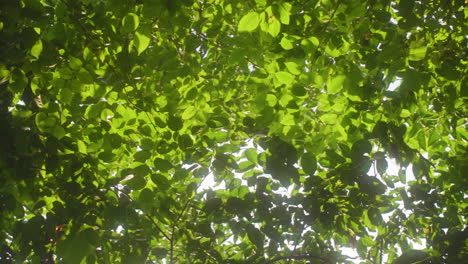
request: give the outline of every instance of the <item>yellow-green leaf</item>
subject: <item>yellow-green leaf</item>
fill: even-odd
[[[280,33],[281,25],[279,21],[274,17],[268,22],[270,22],[268,28],[268,32],[271,36],[275,37]]]
[[[150,37],[149,37],[144,34],[137,31],[136,33],[135,31],[135,39],[134,44],[138,54],[139,55],[144,51],[146,50],[150,42]]]
[[[400,114],[400,117],[405,118],[411,116],[411,112],[409,110],[405,109],[403,109]]]
[[[340,75],[337,75],[330,79],[329,80],[327,83],[327,91],[330,93],[336,93],[340,91],[343,87],[343,84],[345,79],[345,75]]]
[[[296,124],[295,121],[294,116],[291,114],[287,114],[285,115],[284,115],[281,119],[280,123],[284,125],[287,125],[292,126]]]
[[[258,27],[259,23],[259,14],[256,12],[250,12],[242,17],[238,25],[238,28],[239,32],[251,32],[255,30]]]
[[[338,117],[337,114],[329,113],[325,114],[323,114],[323,115],[319,117],[321,121],[325,123],[332,124],[336,123]]]
[[[277,104],[277,97],[273,94],[267,94],[266,99],[268,106],[273,107]]]
[[[425,58],[427,50],[427,47],[425,46],[420,47],[411,49],[410,48],[409,59],[410,60],[415,61],[419,61]]]
[[[290,13],[292,6],[290,3],[286,2],[281,2],[279,5],[279,9],[280,19],[281,23],[285,24],[289,24],[290,20]]]
[[[278,81],[283,84],[291,84],[293,82],[294,78],[294,76],[290,73],[282,71],[275,73],[275,76]]]
[[[289,50],[293,48],[293,44],[286,36],[282,38],[280,42],[281,47],[286,50]]]
[[[31,55],[37,59],[40,55],[43,49],[43,44],[41,40],[40,39],[37,41],[36,42],[31,49]]]
[[[182,114],[182,118],[186,120],[190,119],[191,118],[196,114],[197,110],[193,105],[189,105],[184,111]]]

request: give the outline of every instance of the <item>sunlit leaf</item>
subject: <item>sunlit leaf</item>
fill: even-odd
[[[282,71],[275,73],[275,76],[277,80],[281,83],[286,84],[291,84],[294,80],[294,76],[287,72]]]
[[[255,30],[258,27],[259,23],[259,14],[256,12],[250,12],[242,17],[239,22],[238,27],[239,32],[251,32]]]
[[[288,38],[285,36],[281,39],[280,43],[281,47],[286,50],[289,50],[293,48],[294,47],[293,44],[292,40]]]
[[[286,2],[280,2],[278,5],[279,14],[280,20],[282,24],[289,24],[290,20],[290,13],[292,6],[290,3]]]
[[[440,5],[410,0],[390,1],[237,1],[150,0],[138,1],[24,1],[2,1],[0,20],[0,212],[0,263],[300,263],[304,262],[331,263],[465,263],[466,211],[465,193],[467,164],[466,95],[466,1],[453,1]],[[360,256],[352,259],[346,252],[350,246]],[[411,250],[425,245],[426,250]]]
[[[43,50],[43,44],[41,40],[39,39],[33,46],[31,49],[31,55],[36,58],[40,58],[39,57]]]
[[[150,42],[150,37],[149,37],[144,34],[137,31],[138,32],[135,32],[136,41],[134,43],[137,50],[138,55],[139,55],[148,48],[148,46]]]
[[[279,21],[275,18],[274,18],[272,19],[271,19],[268,25],[268,32],[271,36],[275,37],[279,34],[281,29],[281,25]]]
[[[343,84],[345,80],[345,75],[337,75],[333,77],[327,82],[327,91],[330,93],[336,93],[340,91],[343,87]]]
[[[139,16],[134,13],[128,13],[122,20],[122,29],[121,27],[122,33],[129,33],[134,31],[138,28],[140,21]]]

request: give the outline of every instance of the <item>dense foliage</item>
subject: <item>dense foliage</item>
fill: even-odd
[[[467,257],[467,173],[468,169],[467,94],[467,2],[463,0],[426,1],[252,0],[1,0],[0,11],[0,263],[286,263],[352,263],[342,252],[343,247],[356,248],[362,263],[459,263]],[[412,242],[425,242],[427,250],[411,250]],[[389,173],[389,161],[398,163],[398,173]],[[415,180],[405,179],[411,170]],[[214,183],[203,180],[214,175]]]

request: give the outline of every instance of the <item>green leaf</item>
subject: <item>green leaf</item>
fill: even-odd
[[[423,39],[419,39],[414,41],[413,40],[410,44],[409,49],[409,60],[415,61],[419,61],[424,59],[426,55],[427,49],[427,44],[425,40]]]
[[[137,50],[137,54],[139,55],[148,48],[148,46],[150,42],[150,37],[149,37],[144,34],[137,31],[136,33],[135,31],[135,39],[134,44]]]
[[[272,94],[267,94],[266,99],[268,106],[273,107],[277,104],[277,100],[278,101],[276,96]]]
[[[141,139],[140,143],[141,143],[140,145],[141,149],[146,150],[152,150],[154,146],[154,142],[150,139],[148,138],[145,138]]]
[[[398,173],[399,178],[402,183],[406,183],[406,172],[407,171],[400,169]]]
[[[223,204],[222,199],[216,197],[214,198],[208,199],[205,203],[204,208],[203,206],[203,211],[208,215],[217,210],[221,208],[222,204]]]
[[[312,52],[316,50],[316,49],[319,45],[319,41],[318,38],[314,37],[310,37],[306,39],[304,39],[301,41],[301,45],[304,50],[308,52]]]
[[[174,131],[178,131],[182,129],[183,125],[183,121],[180,117],[174,116],[170,116],[167,123],[170,129]]]
[[[54,130],[58,122],[56,121],[59,121],[55,118],[54,117],[50,117],[46,114],[42,112],[40,112],[36,115],[35,120],[36,125],[40,131],[49,133],[53,133]]]
[[[386,171],[388,167],[388,164],[386,160],[384,159],[378,159],[376,163],[377,163],[377,170],[380,175],[383,175]]]
[[[410,0],[401,0],[398,6],[399,14],[404,17],[407,18],[413,14],[414,4],[415,4],[414,1]]]
[[[303,171],[309,175],[314,175],[315,172],[317,168],[317,161],[315,155],[312,153],[306,153],[302,156],[301,160],[301,164]]]
[[[293,40],[292,40],[286,36],[285,36],[281,39],[280,43],[281,47],[286,50],[290,50],[293,49],[294,45],[293,47]]]
[[[191,105],[189,105],[184,111],[182,114],[182,119],[187,120],[193,118],[197,112],[197,108],[195,106]]]
[[[155,196],[154,192],[150,189],[148,188],[144,188],[140,193],[138,197],[137,201],[143,209],[147,209],[147,210],[152,207],[155,203]]]
[[[133,156],[136,161],[144,163],[147,160],[151,157],[151,152],[147,151],[139,151],[135,153],[134,156]]]
[[[301,85],[298,84],[293,86],[292,91],[293,95],[300,97],[308,95],[307,94],[307,92],[305,88]]]
[[[81,235],[83,235],[86,239],[90,246],[94,247],[93,248],[98,246],[100,243],[100,239],[98,231],[93,228],[87,228],[82,231],[81,230]]]
[[[405,118],[411,116],[411,112],[410,111],[406,109],[402,109],[400,115],[400,117]]]
[[[146,186],[147,182],[145,178],[142,176],[134,176],[134,177],[126,181],[123,181],[122,184],[123,184],[128,188],[131,190],[138,190],[142,189]]]
[[[36,41],[36,42],[31,49],[31,55],[37,59],[38,59],[43,50],[43,44],[41,39],[40,39]]]
[[[280,20],[282,24],[287,24],[287,26],[290,22],[290,12],[292,8],[292,6],[290,3],[283,1],[278,4],[278,7]]]
[[[248,148],[250,149],[246,149],[244,152],[245,157],[250,161],[256,164],[258,163],[258,161],[257,150],[253,148]]]
[[[280,123],[287,126],[292,126],[296,125],[295,119],[293,115],[291,114],[287,114],[285,115],[281,118]]]
[[[287,72],[281,71],[275,73],[275,77],[280,83],[288,85],[288,84],[292,84],[294,80],[294,76],[291,74]]]
[[[62,139],[66,134],[65,129],[61,126],[60,125],[56,125],[53,130],[52,134],[58,139]]]
[[[121,30],[123,34],[129,33],[134,31],[138,28],[139,24],[139,16],[133,13],[128,13],[122,20],[122,26]]]
[[[267,0],[255,0],[255,1],[258,6],[265,7],[267,3]]]
[[[135,177],[139,177],[141,178],[151,173],[152,170],[146,165],[144,164],[133,169],[133,174],[134,172]]]
[[[337,114],[324,114],[319,117],[319,118],[322,122],[330,124],[333,124],[337,122],[338,116]]]
[[[169,189],[171,185],[169,180],[165,175],[161,174],[152,174],[151,177],[152,182],[156,184],[161,190],[165,190]]]
[[[72,70],[78,70],[83,66],[83,62],[79,59],[75,57],[70,57],[69,61],[69,65]]]
[[[258,229],[251,225],[248,225],[246,229],[249,240],[255,245],[257,249],[263,249],[264,245],[264,240],[265,238],[263,233],[258,230]]]
[[[420,47],[416,48],[410,49],[409,60],[415,61],[419,61],[424,59],[426,55],[427,49],[427,47]]]
[[[318,47],[320,43],[318,38],[313,36],[311,37],[309,37],[308,40],[316,47]]]
[[[238,27],[238,31],[241,32],[251,32],[255,30],[258,27],[259,23],[259,14],[256,12],[251,12],[243,16],[239,22]]]
[[[162,172],[168,172],[171,168],[172,170],[173,166],[171,162],[167,160],[159,158],[156,158],[154,162],[154,168]]]
[[[417,263],[422,261],[431,256],[428,253],[421,250],[410,250],[403,253],[403,254],[392,262],[392,264],[408,264]]]
[[[89,242],[94,242],[88,240],[88,238],[97,236],[93,230],[87,231],[83,231],[73,236],[68,238],[64,241],[62,243],[59,247],[61,248],[60,252],[65,262],[73,264],[80,264],[83,259],[87,256],[92,253],[92,252],[95,247]]]
[[[0,118],[0,237],[8,242],[0,244],[0,262],[24,263],[57,262],[74,264],[169,262],[182,263],[255,263],[312,261],[285,257],[311,253],[335,263],[350,262],[335,252],[345,247],[356,247],[362,261],[370,263],[435,262],[462,263],[466,219],[464,194],[468,169],[466,115],[466,34],[463,30],[467,14],[461,0],[440,5],[411,0],[387,1],[299,1],[277,0],[231,1],[157,0],[119,1],[80,1],[10,0],[1,5]],[[431,259],[409,259],[412,244],[426,237]],[[390,160],[398,164],[399,175],[390,175]],[[289,241],[304,247],[293,252],[287,249]],[[388,213],[391,221],[383,221],[382,215]]]
[[[298,75],[302,73],[302,69],[300,67],[296,62],[289,61],[284,63],[289,72],[293,74]]]
[[[180,149],[185,150],[193,146],[193,141],[190,135],[185,134],[180,136],[179,136],[178,140],[179,148],[182,148]]]
[[[27,79],[25,74],[22,70],[18,69],[14,69],[12,72],[10,79],[10,84],[9,82],[8,88],[12,91],[16,93],[22,92],[24,88],[28,85],[28,79]]]
[[[335,76],[334,77],[329,79],[329,80],[327,83],[327,91],[330,93],[336,93],[340,91],[343,87],[343,84],[347,76],[340,74]]]
[[[360,156],[364,154],[365,153],[371,153],[372,149],[372,145],[368,140],[362,139],[363,140],[356,141],[353,145],[351,150],[352,152],[353,157]]]
[[[281,29],[281,25],[279,21],[275,18],[269,20],[268,28],[268,32],[271,36],[276,37],[280,33]]]

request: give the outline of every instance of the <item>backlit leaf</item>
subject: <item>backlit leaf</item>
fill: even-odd
[[[285,36],[281,39],[280,43],[281,47],[286,50],[290,50],[293,49],[294,45],[293,47],[293,41]]]
[[[290,3],[286,2],[280,2],[278,5],[279,14],[280,20],[282,24],[289,24],[290,20],[290,13],[292,6]]]
[[[255,30],[258,27],[259,23],[259,14],[256,12],[250,12],[242,17],[239,22],[238,27],[239,32],[251,32]]]
[[[275,18],[274,18],[272,19],[271,19],[268,25],[268,32],[271,36],[275,37],[279,34],[281,29],[281,25],[279,21]]]
[[[122,33],[129,33],[134,31],[138,28],[140,21],[138,15],[137,15],[134,13],[128,13],[122,20]]]
[[[327,83],[327,91],[330,93],[336,93],[340,91],[343,87],[343,84],[346,78],[345,75],[337,75],[329,79],[329,80]]]
[[[37,57],[38,59],[41,53],[42,53],[43,47],[42,41],[39,39],[33,46],[31,49],[31,55],[37,59]]]
[[[275,73],[275,76],[278,81],[283,84],[291,84],[294,80],[294,76],[288,72],[280,71]]]
[[[150,37],[149,37],[144,34],[137,31],[136,33],[135,31],[135,36],[136,38],[134,43],[137,50],[138,55],[139,55],[144,51],[146,50],[150,42]]]

